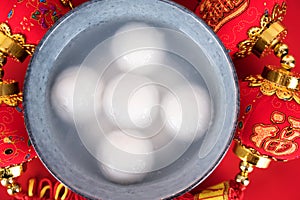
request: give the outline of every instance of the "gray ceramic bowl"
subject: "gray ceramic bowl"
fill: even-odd
[[[202,182],[216,167],[224,156],[230,145],[235,127],[239,106],[239,95],[235,71],[226,50],[211,29],[201,20],[184,8],[172,2],[164,0],[104,0],[100,1],[91,1],[75,9],[62,18],[45,36],[37,48],[29,66],[26,76],[24,92],[25,122],[32,142],[41,160],[54,176],[74,191],[90,199],[123,199],[127,200],[142,199],[170,199],[190,190]],[[205,136],[191,144],[185,153],[173,163],[159,170],[151,172],[141,183],[126,185],[119,185],[106,180],[99,171],[95,160],[83,145],[74,127],[67,125],[57,118],[53,112],[50,100],[50,91],[55,78],[65,67],[82,63],[88,54],[95,46],[103,41],[117,30],[118,26],[127,21],[139,21],[178,32],[185,36],[194,45],[191,52],[183,52],[196,71],[201,74],[211,96],[213,104],[213,120]],[[175,47],[180,49],[180,44]]]

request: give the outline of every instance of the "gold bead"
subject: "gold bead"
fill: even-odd
[[[1,180],[1,185],[5,187],[9,185],[8,179],[4,178],[2,179]]]
[[[244,186],[248,186],[250,182],[248,178],[243,176],[239,174],[236,176],[236,182],[243,184]]]
[[[286,55],[282,57],[280,62],[282,67],[286,69],[287,70],[289,70],[295,67],[295,58],[291,55]]]
[[[252,165],[246,162],[241,162],[240,167],[240,169],[244,172],[250,173],[254,170],[253,169]]]
[[[5,187],[6,187],[14,183],[14,180],[11,178],[5,178],[1,179],[1,185]]]
[[[276,45],[274,49],[274,52],[276,56],[280,58],[288,54],[288,45],[281,43],[280,43]]]
[[[21,192],[21,188],[18,184],[14,184],[10,186],[9,186],[7,190],[8,194],[12,196],[13,195],[17,194],[17,193]]]

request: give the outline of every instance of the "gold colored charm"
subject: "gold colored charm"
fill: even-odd
[[[249,81],[249,87],[260,87],[260,91],[265,95],[270,96],[276,94],[279,99],[290,101],[294,99],[300,105],[300,74],[291,71],[295,66],[295,58],[291,55],[288,54],[289,50],[287,45],[280,42],[277,42],[274,47],[274,53],[280,60],[281,68],[269,65],[264,67],[262,74],[257,76],[249,76],[244,80]]]
[[[19,184],[16,183],[14,179],[18,177],[23,173],[24,169],[22,163],[21,165],[17,165],[9,167],[4,168],[0,168],[0,175],[1,185],[7,188],[7,191],[9,195],[14,195],[20,192],[21,192],[21,188]]]
[[[30,44],[26,44],[25,37],[20,34],[12,34],[9,26],[5,23],[0,23],[0,104],[4,103],[9,106],[17,106],[22,99],[22,93],[19,92],[18,82],[14,81],[3,81],[4,71],[3,67],[6,63],[8,55],[9,56],[21,62],[25,60],[28,55],[32,55],[35,49],[35,45]]]
[[[256,151],[254,149],[248,148],[243,145],[239,142],[237,142],[234,147],[234,153],[241,159],[240,166],[240,172],[236,177],[235,181],[245,186],[248,186],[250,182],[248,177],[249,173],[253,172],[254,167],[261,168],[267,168],[272,160],[266,156],[261,155]]]
[[[22,94],[19,90],[18,82],[12,81],[7,81],[1,82],[0,80],[0,104],[4,103],[5,104],[9,106],[15,107],[16,106],[20,103],[18,102],[22,102]]]
[[[249,164],[258,168],[267,168],[269,165],[271,161],[271,159],[266,156],[261,155],[256,151],[254,149],[248,148],[243,145],[239,142],[236,142],[236,143],[233,150],[234,152],[242,161],[243,162],[249,163]]]
[[[30,44],[26,44],[25,38],[23,35],[19,34],[12,34],[10,29],[8,25],[5,23],[1,23],[0,26],[0,52],[7,56],[10,56],[16,59],[21,62],[23,62],[28,55],[32,55],[35,49],[35,45]]]
[[[286,29],[281,23],[286,13],[286,9],[287,7],[284,1],[281,6],[277,4],[274,7],[271,15],[267,14],[263,15],[260,21],[260,27],[252,27],[248,32],[248,39],[238,44],[239,51],[234,55],[237,57],[245,57],[250,54],[253,53],[259,57],[264,56],[270,52],[275,46],[279,42],[284,39],[287,33]]]

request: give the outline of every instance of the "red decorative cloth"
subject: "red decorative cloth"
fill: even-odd
[[[36,154],[31,144],[26,130],[24,124],[22,105],[21,104],[17,107],[11,107],[4,105],[0,106],[0,163],[0,167],[6,167],[14,164],[18,164],[23,163],[33,158]]]

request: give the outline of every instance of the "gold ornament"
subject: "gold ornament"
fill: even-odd
[[[15,178],[19,177],[23,172],[24,168],[23,169],[23,164],[19,164],[21,165],[17,165],[4,168],[0,168],[0,179],[2,186],[6,187],[9,195],[14,195],[22,191],[20,185],[15,182]]]
[[[274,7],[271,16],[267,13],[261,16],[260,27],[252,27],[248,32],[248,39],[238,44],[239,51],[234,55],[241,58],[253,53],[258,57],[262,57],[268,54],[272,51],[280,60],[281,67],[271,66],[272,65],[265,66],[261,75],[247,77],[245,80],[249,82],[249,87],[259,87],[263,95],[270,96],[275,95],[280,99],[287,101],[295,100],[300,105],[300,100],[299,83],[300,75],[291,71],[295,66],[295,58],[289,54],[289,49],[287,45],[281,42],[287,34],[287,30],[281,23],[286,13],[287,6],[284,1],[280,7],[277,3]],[[253,170],[254,167],[261,168],[267,168],[272,160],[267,156],[261,155],[254,149],[245,146],[237,139],[234,149],[234,153],[241,159],[240,168],[240,172],[236,177],[235,181],[245,186],[246,186],[250,183],[248,176]]]
[[[26,44],[25,38],[23,35],[19,34],[12,34],[11,31],[10,27],[5,23],[1,23],[0,26],[0,52],[4,54],[6,56],[10,56],[16,59],[21,62],[23,62],[28,55],[32,55],[35,49],[35,45],[30,44]]]
[[[286,13],[286,9],[287,7],[284,1],[281,6],[277,4],[274,6],[271,16],[267,13],[262,16],[260,22],[260,27],[252,27],[248,32],[248,39],[238,44],[239,51],[234,56],[241,58],[251,54],[252,53],[259,57],[267,55],[274,48],[276,44],[284,39],[287,33],[286,29],[281,23]]]
[[[18,82],[12,80],[12,81],[3,80],[4,74],[4,70],[3,68],[6,63],[8,55],[9,56],[21,62],[25,60],[28,55],[32,55],[35,49],[35,45],[30,44],[26,44],[25,37],[20,34],[12,34],[9,26],[5,23],[0,23],[0,104],[4,103],[9,106],[17,106],[22,100],[22,94],[19,90]],[[12,187],[12,191],[18,191],[17,187]]]
[[[240,166],[240,172],[236,177],[236,182],[240,183],[245,186],[248,186],[250,182],[248,177],[249,173],[253,172],[254,167],[261,168],[267,168],[272,160],[266,156],[262,155],[259,154],[256,150],[249,148],[247,148],[239,142],[237,142],[234,147],[234,153],[241,159]]]

